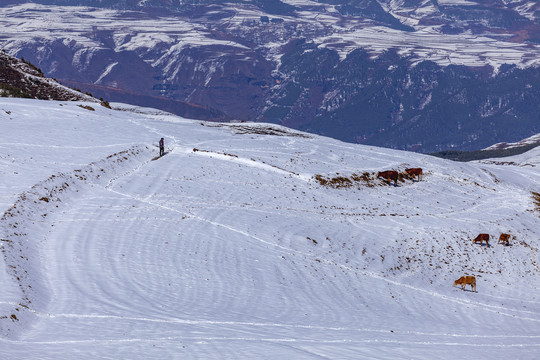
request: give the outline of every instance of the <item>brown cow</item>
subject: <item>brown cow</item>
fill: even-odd
[[[498,244],[499,243],[503,242],[503,245],[509,246],[509,240],[511,236],[510,234],[502,233],[499,238]]]
[[[420,168],[409,168],[404,170],[412,179],[414,183],[414,177],[417,176],[417,180],[420,181],[422,177],[422,169]]]
[[[387,181],[390,185],[392,179],[394,182],[394,186],[397,186],[398,174],[398,172],[393,170],[389,170],[389,171],[378,172],[377,177],[377,178],[382,177],[387,180]]]
[[[462,277],[455,281],[454,280],[453,286],[460,285],[463,291],[464,290],[466,285],[471,285],[471,291],[476,292],[476,278],[473,276],[462,276]]]
[[[485,240],[487,248],[488,246],[489,248],[489,234],[481,233],[473,240],[473,244],[474,243],[480,242],[481,246],[483,245],[483,241]]]

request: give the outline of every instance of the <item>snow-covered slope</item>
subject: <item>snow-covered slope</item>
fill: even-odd
[[[505,143],[507,142],[499,143],[495,144],[485,149],[486,150],[491,150],[506,149],[527,146],[534,145],[540,143],[540,134],[537,134],[532,136],[515,143]]]
[[[539,267],[540,212],[532,194],[540,191],[538,162],[524,166],[480,163],[455,163],[423,155],[350,144],[269,125],[244,123],[220,124],[191,121],[153,110],[117,105],[121,110],[111,110],[92,104],[13,99],[1,99],[0,104],[0,206],[1,210],[0,307],[0,353],[8,359],[42,359],[275,358],[388,358],[536,358],[540,341],[540,312]],[[402,171],[407,167],[423,167],[423,181],[403,180],[396,188],[374,178],[377,171],[392,169]],[[452,287],[453,281],[463,275],[476,275],[478,293]],[[321,185],[318,178],[349,178],[351,186],[336,188]],[[492,235],[490,247],[471,243],[478,232]],[[512,233],[511,247],[496,244],[500,232]],[[156,160],[158,138],[165,137],[167,155]],[[528,163],[538,152],[521,155]]]

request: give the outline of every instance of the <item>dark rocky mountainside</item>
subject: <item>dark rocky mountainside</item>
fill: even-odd
[[[299,44],[297,49],[282,58],[282,68],[292,74],[272,96],[273,104],[263,115],[267,120],[349,141],[417,151],[437,151],[445,149],[470,150],[488,146],[494,143],[493,139],[502,138],[520,139],[540,132],[540,122],[537,117],[540,112],[540,68],[520,69],[514,66],[502,66],[497,74],[493,75],[490,68],[474,68],[453,65],[442,67],[431,61],[424,61],[411,68],[408,61],[391,50],[372,60],[363,50],[354,51],[341,63],[329,50],[315,49],[306,54],[309,44]]]
[[[0,97],[14,97],[29,98],[47,100],[72,101],[80,100],[89,101],[97,101],[92,97],[66,87],[51,79],[45,77],[40,69],[28,62],[15,58],[0,51]]]
[[[47,78],[40,69],[28,61],[10,56],[4,52],[0,52],[0,97],[13,97],[63,101],[86,101],[99,102],[103,105],[109,106],[109,101],[122,101],[128,97],[141,106],[153,107],[172,112],[180,112],[188,118],[202,118],[210,120],[227,121],[228,117],[222,113],[210,110],[202,106],[169,99],[161,97],[143,96],[125,92],[120,89],[97,86],[66,80],[61,84],[55,79]],[[105,96],[98,100],[91,94],[93,90]],[[85,88],[87,92],[83,93],[78,88]]]
[[[150,0],[144,1],[74,0],[13,0],[10,5],[0,6],[0,24],[5,30],[0,36],[0,45],[10,54],[27,59],[41,68],[46,75],[105,99],[161,108],[186,117],[219,121],[239,120],[271,122],[348,141],[425,152],[480,149],[499,142],[515,142],[540,132],[539,109],[540,24],[539,6],[535,1],[515,0],[496,1],[346,0],[293,1],[289,0],[233,0],[225,3],[206,0]]]

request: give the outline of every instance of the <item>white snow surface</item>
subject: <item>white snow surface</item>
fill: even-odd
[[[345,143],[268,124],[219,124],[188,120],[155,110],[115,104],[115,111],[94,104],[0,98],[0,250],[0,351],[3,359],[343,359],[449,358],[536,359],[540,350],[540,285],[539,268],[540,212],[531,192],[540,192],[538,150],[514,158],[514,165],[490,163],[456,163],[424,155]],[[378,180],[338,189],[323,186],[313,179],[316,174],[329,177],[422,166],[425,175],[421,181],[404,180],[396,188]],[[453,281],[464,275],[477,276],[477,292],[452,286]],[[490,247],[471,243],[478,232],[491,234]],[[511,247],[496,244],[501,231],[512,234]],[[157,140],[165,137],[166,155],[153,161],[158,153]]]
[[[485,150],[492,150],[503,149],[519,147],[540,143],[540,134],[536,134],[528,138],[524,139],[523,139],[517,142],[511,143],[504,142],[500,143],[497,143],[484,149]]]

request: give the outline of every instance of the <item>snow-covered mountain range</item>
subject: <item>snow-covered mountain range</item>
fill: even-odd
[[[265,359],[452,358],[533,359],[538,355],[540,312],[539,264],[540,218],[540,147],[501,163],[488,162],[458,163],[419,154],[343,142],[270,124],[244,123],[223,124],[189,120],[157,110],[113,103],[111,110],[96,103],[0,98],[0,289],[0,352],[5,359],[145,359],[168,358],[195,359]],[[376,177],[378,171],[394,169],[400,172],[409,167],[422,167],[422,181],[401,178],[395,187]],[[462,275],[476,275],[477,293],[451,286]],[[491,234],[490,246],[473,244],[472,239],[481,232]],[[500,233],[511,233],[511,246],[496,244]],[[156,145],[163,136],[167,154],[159,159]]]
[[[217,3],[205,0],[189,1],[119,1],[12,0],[0,6],[0,46],[12,55],[25,58],[38,66],[47,75],[111,101],[129,102],[164,109],[193,118],[221,120],[252,120],[276,123],[348,141],[426,152],[450,149],[479,149],[497,142],[513,142],[538,133],[538,84],[540,27],[537,1],[429,0],[319,0],[230,1]]]

